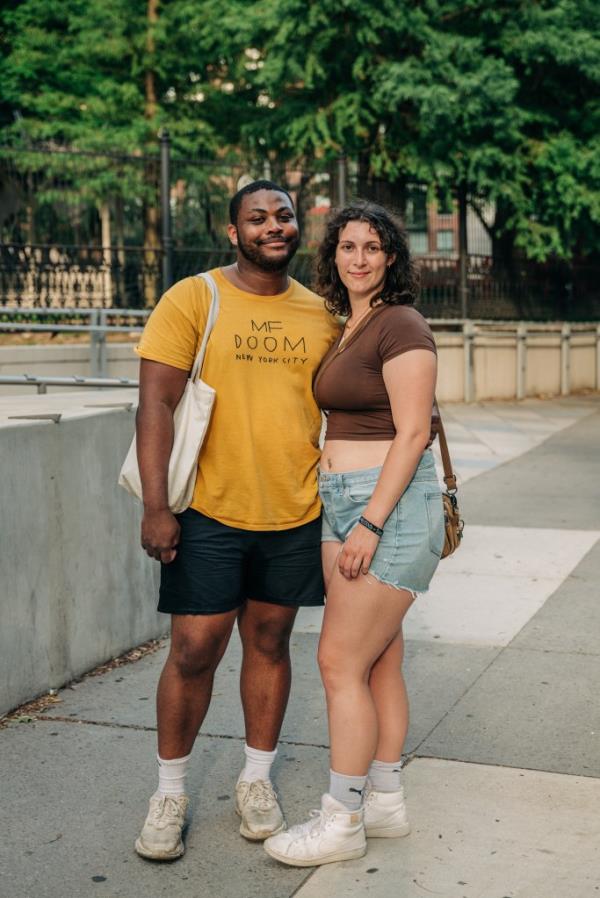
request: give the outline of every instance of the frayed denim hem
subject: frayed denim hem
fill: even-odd
[[[380,583],[394,589],[407,591],[412,595],[413,599],[417,598],[419,594],[428,592],[428,587],[424,589],[418,590],[408,586],[391,582],[387,580],[370,569],[366,576],[370,575]]]

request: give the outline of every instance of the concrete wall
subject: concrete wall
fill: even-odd
[[[443,325],[433,325],[438,348],[439,366],[437,396],[442,401],[461,401],[497,399],[506,400],[542,395],[567,395],[581,390],[600,390],[600,327],[595,323],[588,325],[572,325],[568,335],[562,334],[562,325],[520,325],[526,332],[520,356],[518,350],[517,323],[495,324],[479,322],[472,325],[471,349],[472,363],[468,364],[467,335],[460,332],[450,333],[443,330]],[[519,394],[519,367],[523,364],[522,388]]]
[[[0,346],[0,375],[6,376],[27,374],[37,376],[100,376],[94,372],[89,344],[78,344],[74,345],[58,344],[59,345]],[[107,343],[106,348],[106,368],[101,376],[111,377],[138,378],[139,360],[133,351],[134,343]],[[0,393],[6,394],[31,393],[32,387],[10,386],[0,386]],[[72,389],[72,387],[61,388],[49,386],[49,391],[58,392]]]
[[[507,324],[504,336],[497,333],[504,325],[476,324],[473,342],[473,360],[468,383],[465,350],[465,338],[461,331],[452,331],[434,323],[434,329],[439,355],[438,395],[441,401],[462,401],[466,398],[477,400],[494,399],[512,399],[517,397],[517,351],[516,324]],[[68,375],[92,376],[93,371],[89,345],[0,347],[0,375],[22,374],[63,376]],[[526,340],[525,358],[526,366],[522,396],[559,395],[565,385],[563,349],[560,324],[548,326],[530,324]],[[567,393],[600,388],[600,337],[597,324],[587,326],[573,325],[568,345],[568,360]],[[106,348],[106,365],[105,376],[137,379],[139,361],[133,350],[133,343],[107,343]],[[0,394],[32,393],[32,387],[0,386]],[[62,388],[49,387],[49,391],[55,392]]]
[[[0,714],[50,689],[55,688],[144,641],[164,634],[169,620],[156,612],[158,564],[150,560],[139,547],[140,506],[116,485],[117,474],[133,433],[134,413],[112,410],[63,420],[57,424],[50,421],[6,422],[0,426],[0,457],[3,463],[0,484],[0,581],[2,585],[0,641]]]

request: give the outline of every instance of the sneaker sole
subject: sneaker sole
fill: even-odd
[[[241,823],[239,831],[244,838],[250,841],[264,841],[271,836],[278,834],[286,829],[286,824],[283,820],[281,824],[277,829],[267,831],[265,830],[254,832],[246,828],[243,819],[243,815],[238,806],[235,809],[237,815],[241,818]]]
[[[299,867],[313,867],[336,862],[360,858],[366,854],[367,850],[367,846],[360,848],[347,851],[342,851],[322,857],[313,859],[298,859],[292,858],[286,855],[281,855],[265,844],[264,848],[267,854],[274,859],[284,864]]]
[[[242,821],[239,831],[244,838],[250,841],[264,841],[271,836],[277,835],[278,834],[286,829],[286,825],[284,821],[279,827],[274,830],[254,832],[245,828],[244,824]]]
[[[369,827],[365,826],[365,833],[368,838],[399,838],[407,836],[411,832],[410,823],[395,827]]]
[[[153,852],[145,847],[139,838],[135,843],[135,850],[137,854],[145,859],[157,861],[170,861],[178,859],[184,854],[185,848],[182,841],[172,852]]]

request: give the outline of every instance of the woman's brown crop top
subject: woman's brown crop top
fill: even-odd
[[[430,327],[420,313],[412,306],[383,304],[374,309],[340,347],[341,335],[323,359],[314,381],[314,392],[317,403],[321,409],[328,411],[327,428],[327,439],[356,440],[391,440],[397,435],[382,371],[385,362],[411,349],[426,349],[436,353],[435,343]],[[434,405],[432,412],[432,437],[435,430],[437,411]]]

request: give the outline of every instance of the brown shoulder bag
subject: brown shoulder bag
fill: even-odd
[[[445,528],[445,539],[441,557],[444,558],[452,554],[459,547],[463,534],[464,522],[461,518],[458,506],[456,477],[453,470],[443,425],[440,415],[438,427],[438,436],[444,472],[444,482],[446,486],[446,491],[442,493]]]

